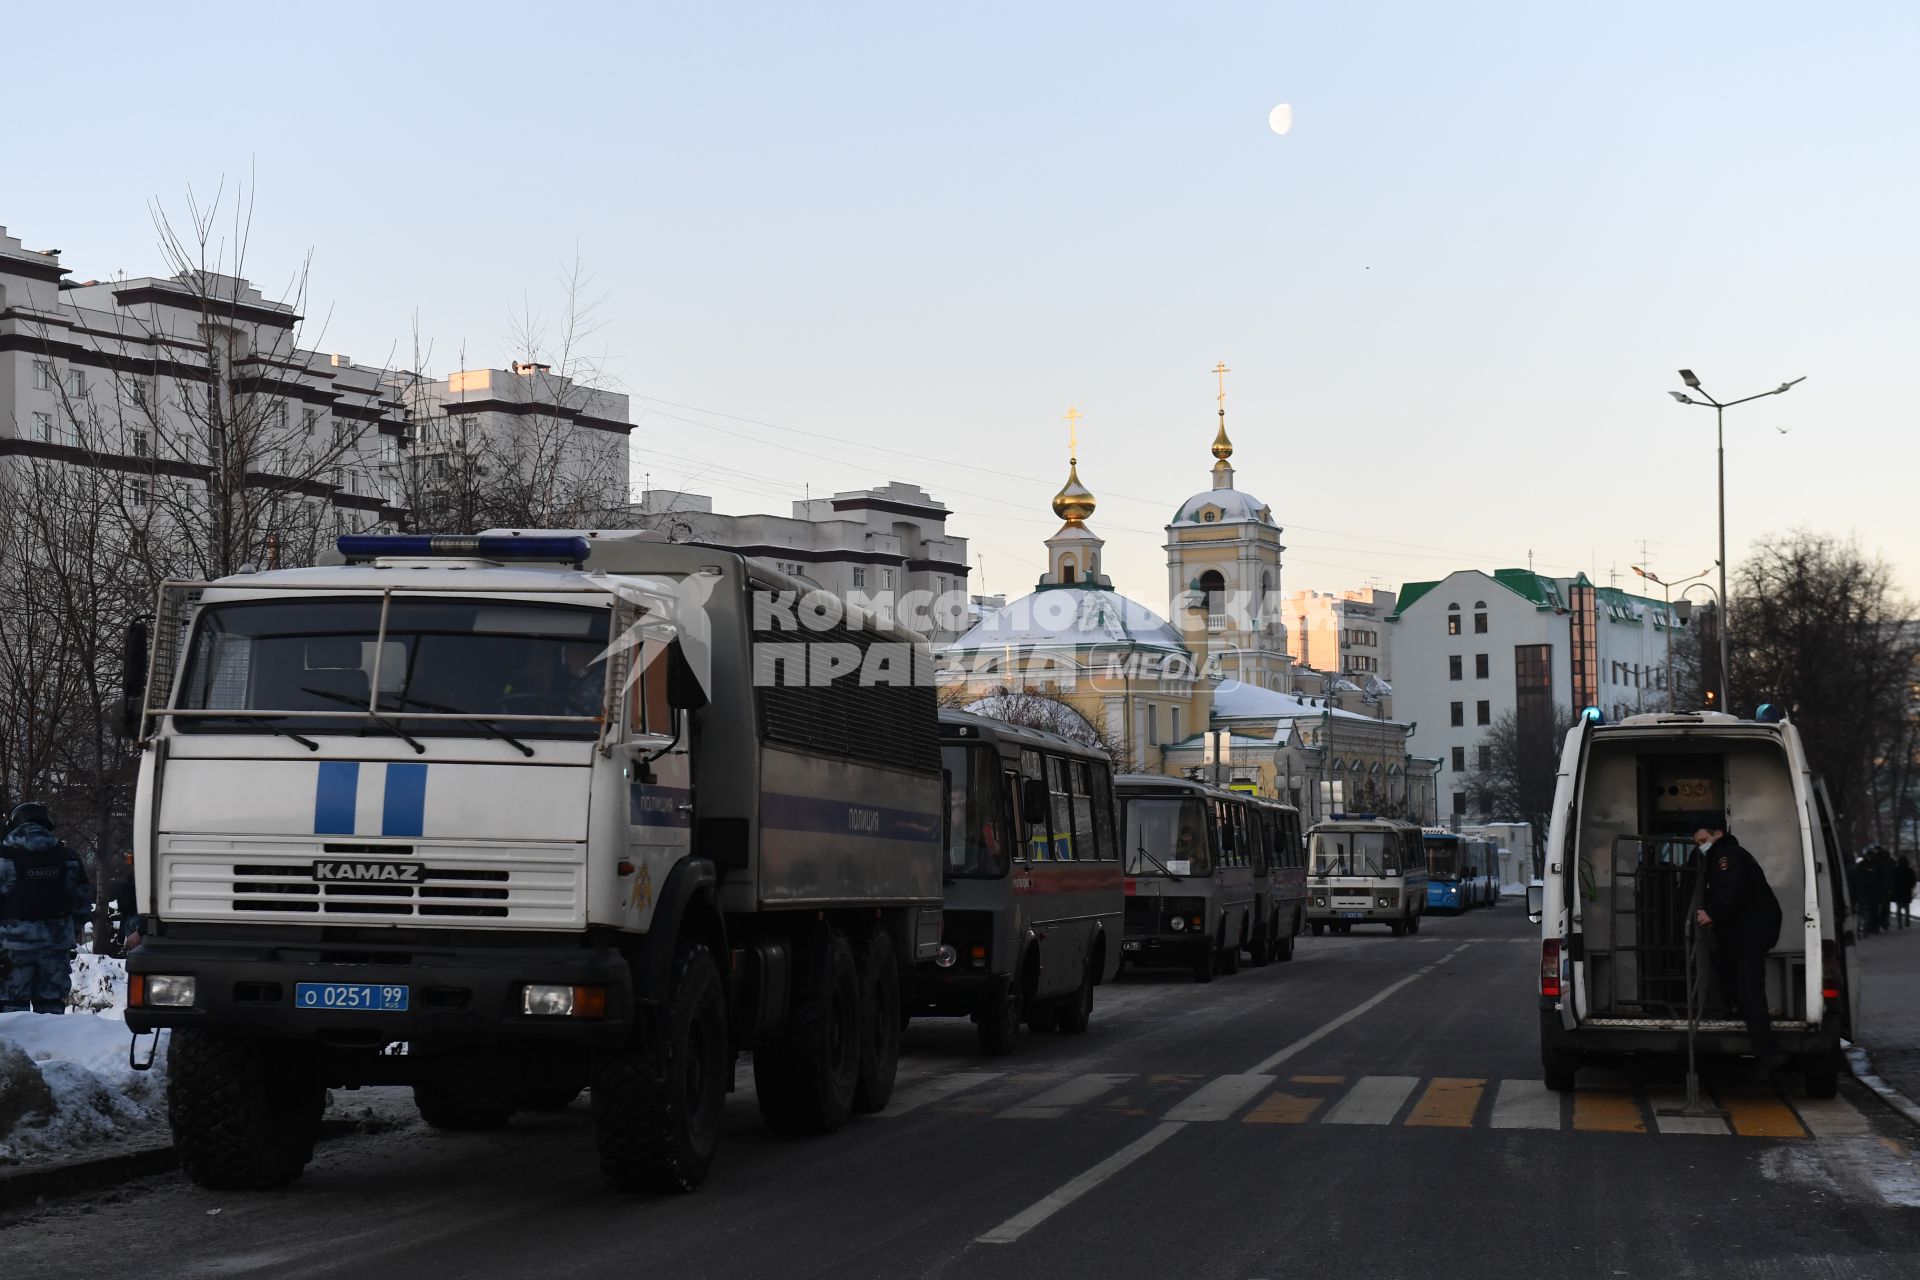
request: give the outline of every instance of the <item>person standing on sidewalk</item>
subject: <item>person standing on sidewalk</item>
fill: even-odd
[[[1898,925],[1902,929],[1912,926],[1912,902],[1917,885],[1916,871],[1909,856],[1903,853],[1894,864],[1892,870],[1894,890],[1892,906]]]
[[[1706,877],[1702,905],[1696,912],[1696,925],[1712,934],[1713,963],[1722,997],[1746,1023],[1755,1060],[1755,1082],[1766,1080],[1785,1060],[1774,1040],[1765,981],[1766,957],[1777,941],[1783,919],[1779,903],[1756,859],[1727,832],[1723,813],[1704,814],[1694,835]]]
[[[1858,900],[1862,909],[1868,935],[1879,933],[1882,928],[1882,919],[1891,888],[1886,883],[1878,855],[1878,846],[1868,848],[1859,860],[1857,876],[1859,887]]]

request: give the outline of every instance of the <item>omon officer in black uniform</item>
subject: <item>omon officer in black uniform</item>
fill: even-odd
[[[1765,960],[1778,939],[1783,918],[1776,896],[1755,858],[1727,832],[1724,814],[1712,813],[1703,816],[1694,835],[1706,876],[1702,905],[1696,912],[1696,923],[1713,936],[1713,963],[1723,998],[1732,1001],[1736,1014],[1746,1022],[1755,1059],[1755,1078],[1763,1080],[1786,1061],[1777,1049],[1771,1029],[1765,978]]]

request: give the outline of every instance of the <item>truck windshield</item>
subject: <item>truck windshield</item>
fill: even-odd
[[[376,722],[318,715],[366,709],[411,735],[593,738],[605,703],[608,610],[499,600],[394,597],[382,636],[379,598],[282,599],[209,605],[197,617],[177,708],[240,713],[221,717],[181,716],[174,721],[181,732],[358,733]],[[453,720],[453,714],[504,719]]]
[[[948,786],[948,832],[947,875],[951,878],[993,879],[1005,876],[1009,867],[1011,837],[1006,790],[996,752],[987,747],[944,746],[942,753]]]
[[[1459,845],[1452,841],[1430,841],[1425,844],[1425,854],[1428,874],[1436,879],[1451,880],[1458,878],[1460,865]]]
[[[1125,800],[1123,846],[1126,851],[1126,874],[1134,875],[1206,876],[1211,874],[1211,855],[1205,806],[1198,798],[1162,797],[1135,797]]]
[[[1400,871],[1396,837],[1384,832],[1354,831],[1317,832],[1313,838],[1312,863],[1314,876],[1381,876],[1390,865],[1396,874]]]

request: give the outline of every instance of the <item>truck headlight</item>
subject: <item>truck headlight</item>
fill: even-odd
[[[522,989],[522,1013],[526,1016],[600,1018],[606,1014],[606,992],[604,987],[545,984],[526,984]]]
[[[1169,925],[1170,929],[1175,932],[1182,932],[1185,928],[1185,922],[1183,918],[1179,916],[1175,916],[1170,919]]]
[[[146,975],[138,1003],[150,1007],[185,1008],[195,1006],[197,992],[197,982],[194,976],[178,976]]]

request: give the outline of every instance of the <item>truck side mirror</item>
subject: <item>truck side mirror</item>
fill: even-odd
[[[708,696],[694,672],[683,651],[680,639],[676,637],[667,645],[666,660],[668,664],[666,693],[668,705],[675,710],[691,712],[705,707],[708,703]]]
[[[1045,826],[1049,817],[1049,794],[1044,780],[1032,778],[1022,779],[1022,816],[1029,825],[1038,824]]]
[[[118,730],[122,740],[131,741],[138,737],[143,717],[150,649],[148,622],[143,618],[130,622],[123,641],[122,692]]]
[[[1542,918],[1544,910],[1544,886],[1537,884],[1532,884],[1527,887],[1527,908],[1530,922],[1539,923]]]

